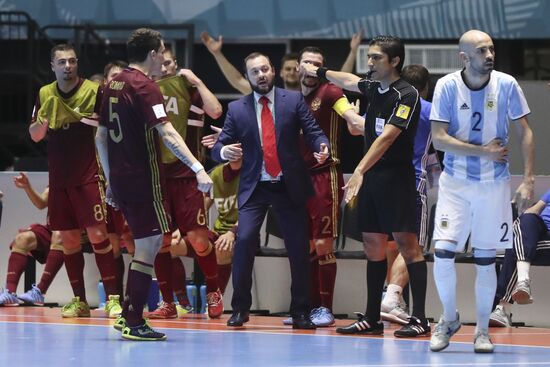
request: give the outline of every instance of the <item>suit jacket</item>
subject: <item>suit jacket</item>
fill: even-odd
[[[275,107],[274,115],[276,136],[277,151],[282,170],[283,180],[292,201],[296,204],[303,204],[314,192],[309,173],[299,149],[299,141],[300,131],[303,132],[305,140],[314,152],[318,152],[322,142],[329,147],[329,141],[310,112],[300,92],[290,91],[275,87],[274,103]],[[212,158],[219,162],[223,161],[220,155],[221,148],[225,145],[240,142],[243,150],[243,158],[238,196],[238,204],[241,208],[250,197],[260,179],[263,159],[263,152],[256,114],[254,97],[253,93],[230,103],[222,131],[217,142],[212,149]]]

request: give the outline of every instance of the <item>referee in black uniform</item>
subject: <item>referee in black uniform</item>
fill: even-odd
[[[369,43],[368,58],[369,75],[374,80],[362,79],[352,74],[328,70],[310,65],[304,66],[308,73],[322,77],[344,89],[363,93],[368,103],[363,131],[365,138],[365,154],[346,185],[345,201],[349,202],[359,193],[359,220],[363,236],[364,250],[367,257],[367,284],[368,292],[366,314],[360,316],[358,321],[346,327],[338,328],[337,332],[344,334],[383,334],[383,324],[380,320],[380,306],[387,269],[386,250],[388,235],[392,234],[407,265],[413,297],[413,311],[409,323],[393,333],[398,337],[410,337],[430,335],[430,326],[425,317],[425,304],[427,277],[427,267],[416,234],[416,193],[415,172],[412,164],[414,139],[420,112],[419,92],[399,76],[404,60],[404,45],[400,39],[392,36],[377,36]]]

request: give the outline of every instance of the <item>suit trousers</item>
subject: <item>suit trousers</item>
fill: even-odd
[[[251,196],[239,210],[239,222],[233,260],[232,278],[234,291],[232,301],[233,312],[249,312],[252,302],[251,292],[252,280],[252,272],[255,254],[260,242],[260,230],[269,207],[272,206],[274,213],[279,221],[289,259],[291,275],[291,299],[290,312],[293,317],[310,314],[310,294],[309,290],[310,278],[309,246],[307,232],[307,217],[305,204],[295,204],[290,198],[284,182],[268,182],[260,181],[255,188]]]

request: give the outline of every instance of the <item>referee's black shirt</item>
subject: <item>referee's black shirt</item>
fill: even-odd
[[[420,101],[418,91],[403,79],[399,79],[390,85],[387,90],[381,90],[379,82],[363,79],[358,82],[358,88],[364,95],[368,104],[366,112],[365,131],[365,154],[376,138],[382,133],[383,127],[387,124],[392,124],[400,128],[402,132],[372,169],[406,165],[412,165],[414,141],[420,113]]]

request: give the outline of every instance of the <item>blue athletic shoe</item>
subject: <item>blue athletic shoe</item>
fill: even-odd
[[[44,306],[44,297],[39,288],[34,284],[33,284],[31,289],[18,297],[18,298],[26,304],[38,306]]]
[[[320,327],[325,327],[333,325],[336,322],[332,313],[328,308],[324,307],[320,307],[312,310],[310,314],[311,321],[317,326]]]
[[[286,325],[292,325],[293,323],[293,319],[292,317],[288,317],[288,318],[283,320],[283,324]]]
[[[14,293],[10,293],[7,289],[0,291],[0,306],[11,307],[20,305],[20,301]]]

